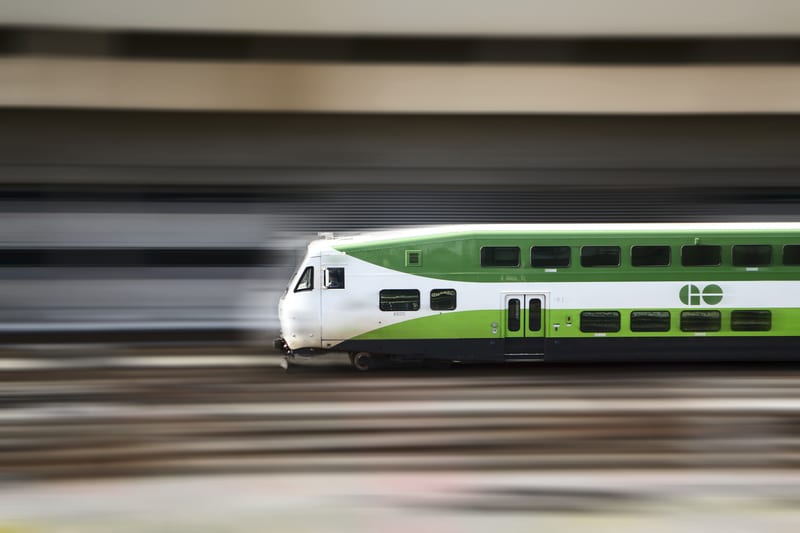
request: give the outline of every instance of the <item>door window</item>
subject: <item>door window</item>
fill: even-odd
[[[541,331],[542,313],[542,302],[540,298],[530,298],[528,310],[529,310],[529,331]]]
[[[520,330],[521,318],[520,300],[516,298],[508,300],[508,316],[507,320],[508,331],[516,332]]]

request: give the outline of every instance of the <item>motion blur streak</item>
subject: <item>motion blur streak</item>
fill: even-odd
[[[237,342],[268,339],[277,333],[276,303],[308,240],[320,231],[355,231],[377,227],[462,222],[532,222],[794,220],[800,195],[795,177],[800,164],[796,141],[800,120],[792,116],[579,116],[263,115],[1,110],[0,183],[0,339],[13,343],[52,339],[89,341],[172,340]]]
[[[457,113],[798,113],[800,105],[794,95],[800,90],[800,68],[793,66],[671,66],[667,67],[529,66],[410,66],[286,63],[233,64],[216,62],[108,61],[47,58],[0,60],[6,90],[0,91],[0,105],[99,108],[292,112]],[[119,84],[109,91],[108,80],[113,78]],[[23,82],[32,78],[38,79],[37,85]]]
[[[332,516],[364,521],[371,516],[409,526],[428,514],[431,525],[445,518],[456,522],[488,512],[500,520],[551,531],[609,520],[632,532],[652,520],[665,520],[668,528],[684,526],[690,516],[723,524],[736,517],[777,530],[800,519],[792,505],[800,483],[796,472],[800,402],[797,365],[717,367],[713,366],[633,366],[561,367],[536,365],[435,368],[395,367],[369,376],[353,375],[344,357],[295,367],[287,374],[277,368],[277,357],[229,356],[230,351],[189,356],[197,352],[117,351],[112,366],[104,357],[58,357],[30,352],[15,369],[3,371],[0,466],[8,480],[61,479],[55,484],[0,488],[2,519],[58,531],[60,521],[100,531],[105,523],[92,518],[113,507],[126,524],[121,531],[153,527],[152,509],[162,523],[187,524],[190,500],[204,502],[202,530],[244,530],[258,517],[288,526],[301,520],[312,529],[348,530],[349,522],[325,523]]]

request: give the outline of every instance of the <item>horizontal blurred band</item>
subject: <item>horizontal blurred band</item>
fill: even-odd
[[[435,65],[395,65],[331,63],[257,63],[154,61],[124,61],[89,59],[7,58],[0,60],[0,107],[66,107],[71,108],[298,112],[435,113],[800,113],[800,66],[647,66]]]
[[[648,0],[564,0],[557,2],[542,0],[497,0],[490,2],[455,0],[407,0],[400,2],[389,0],[230,0],[223,2],[216,0],[143,0],[133,3],[121,0],[71,0],[68,4],[43,0],[4,2],[0,22],[14,24],[116,28],[167,29],[241,32],[265,32],[349,34],[522,35],[777,35],[798,33],[798,6],[796,0],[673,0],[669,2]]]

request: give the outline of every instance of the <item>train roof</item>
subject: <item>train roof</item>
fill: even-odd
[[[472,224],[425,226],[373,231],[346,235],[323,234],[326,238],[314,242],[319,246],[335,248],[341,246],[356,245],[441,237],[461,237],[495,235],[544,234],[570,234],[583,235],[641,233],[667,234],[698,233],[713,234],[790,233],[800,232],[800,222],[736,222],[698,223],[682,222],[680,223],[612,223],[594,224],[588,223],[566,224]]]

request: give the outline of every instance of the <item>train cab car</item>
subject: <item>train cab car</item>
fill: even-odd
[[[349,353],[355,367],[364,371],[378,358],[473,362],[647,360],[786,360],[800,357],[800,224],[766,223],[752,224],[466,225],[405,229],[313,241],[279,303],[281,336],[275,343],[289,355],[312,356],[332,351]]]

